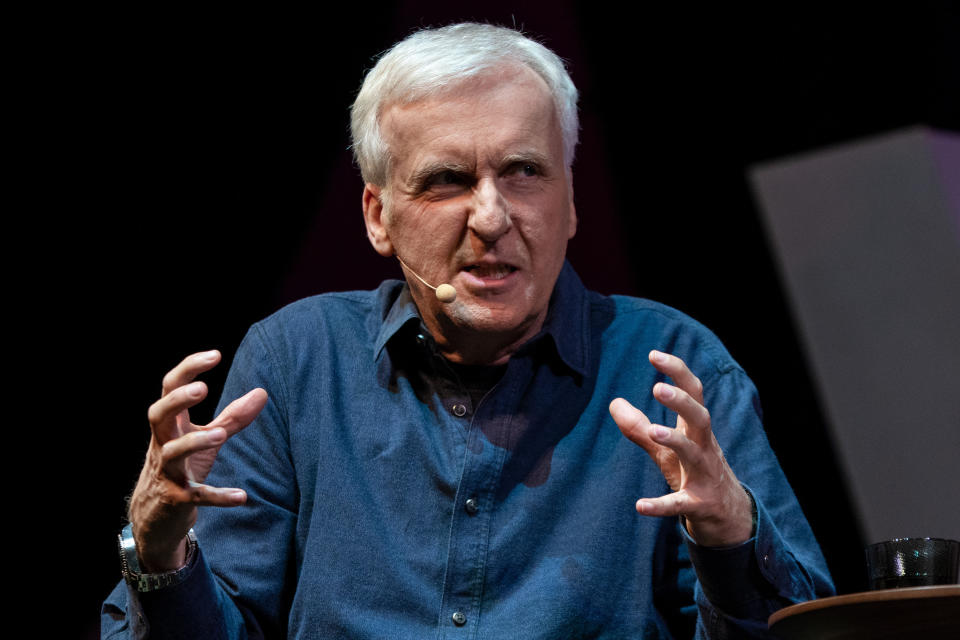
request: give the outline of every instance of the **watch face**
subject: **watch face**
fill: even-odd
[[[131,524],[127,524],[122,530],[118,537],[121,563],[124,577],[129,581],[136,574],[140,573],[139,561],[137,555],[135,541],[133,537]]]

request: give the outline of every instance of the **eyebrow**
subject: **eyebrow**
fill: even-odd
[[[549,167],[549,159],[544,155],[536,151],[530,150],[509,154],[502,159],[501,164],[504,167],[517,163],[528,163],[535,164],[544,169]]]
[[[446,171],[465,176],[472,175],[474,169],[473,165],[452,161],[439,160],[429,162],[412,173],[406,181],[406,187],[412,192],[422,191],[424,187],[431,178]],[[549,158],[540,152],[533,150],[526,150],[508,154],[502,158],[499,164],[502,169],[517,163],[530,163],[536,165],[545,171],[549,166]]]

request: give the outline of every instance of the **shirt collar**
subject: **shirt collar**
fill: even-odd
[[[388,280],[383,283],[378,290],[382,321],[376,340],[374,353],[376,359],[380,359],[383,351],[389,341],[409,323],[414,322],[419,326],[421,319],[417,308],[412,298],[408,285],[404,282],[396,280]]]
[[[566,365],[581,375],[586,376],[589,372],[589,352],[591,343],[590,332],[590,306],[587,299],[587,291],[570,264],[565,261],[554,289],[541,335],[549,335],[553,339],[557,354]]]
[[[583,376],[588,375],[589,365],[590,332],[589,319],[590,308],[587,302],[587,291],[569,263],[565,261],[554,288],[542,330],[529,342],[521,350],[547,336],[552,338],[558,356],[569,368]],[[377,360],[381,360],[386,345],[410,323],[416,323],[417,327],[422,327],[422,321],[407,284],[400,281],[392,280],[383,283],[378,291],[382,321],[376,340],[374,353]]]

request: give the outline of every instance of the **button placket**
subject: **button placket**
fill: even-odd
[[[471,405],[472,400],[463,387],[459,384],[454,396],[447,398],[448,415],[457,416],[453,407],[461,403],[465,411],[460,424],[468,427],[464,464],[454,499],[442,601],[440,623],[448,629],[449,636],[440,631],[439,637],[453,638],[467,632],[476,633],[483,604],[482,592],[487,566],[486,550],[489,544],[491,532],[492,505],[491,494],[498,485],[507,456],[507,448],[491,445],[487,438],[503,435],[511,420],[502,416],[507,412],[497,412],[497,407],[516,406],[520,388],[502,384],[497,398],[488,405],[485,400],[482,410]]]
[[[483,439],[482,427],[474,422],[482,418],[467,411],[467,415],[473,415],[470,426],[464,467],[454,501],[453,524],[451,532],[447,571],[445,577],[446,591],[442,605],[444,612],[441,622],[445,617],[449,636],[440,632],[440,637],[455,638],[461,635],[476,633],[479,617],[479,611],[482,607],[481,592],[485,570],[485,554],[481,551],[487,547],[491,513],[479,507],[488,500],[486,493],[495,483],[493,479],[500,476],[505,458],[505,449],[489,446],[472,446],[468,440]]]

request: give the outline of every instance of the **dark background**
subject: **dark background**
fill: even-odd
[[[148,9],[52,16],[50,29],[22,56],[36,60],[35,143],[31,153],[49,177],[35,196],[42,257],[53,276],[34,287],[37,326],[45,335],[39,366],[26,372],[42,392],[30,408],[55,430],[51,475],[70,509],[54,518],[55,558],[69,558],[75,596],[59,599],[58,612],[74,631],[96,637],[98,605],[119,577],[115,539],[149,439],[145,411],[158,394],[161,376],[189,352],[219,347],[228,362],[248,325],[298,297],[331,290],[371,287],[400,271],[368,247],[360,213],[361,181],[348,153],[348,107],[373,57],[415,28],[471,18],[521,27],[564,57],[581,92],[581,144],[574,170],[580,229],[568,257],[592,289],[650,297],[683,310],[713,329],[760,387],[769,437],[821,543],[841,593],[863,589],[862,536],[831,446],[827,426],[744,173],[753,164],[917,123],[960,131],[959,13],[952,3],[915,3],[889,9],[872,4],[842,8],[794,1],[741,9],[649,6],[627,10],[596,2],[492,2],[452,9],[448,3],[412,1],[302,13]],[[217,397],[225,366],[205,378]],[[196,413],[209,419],[214,399]]]

